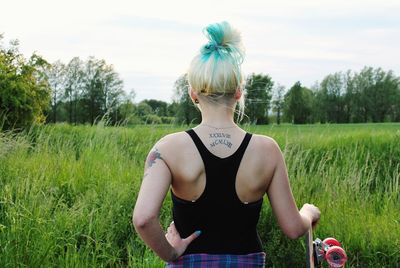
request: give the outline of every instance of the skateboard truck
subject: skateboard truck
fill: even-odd
[[[319,265],[321,265],[324,259],[324,250],[323,245],[321,239],[318,238],[313,241],[313,250],[314,264],[318,266]]]

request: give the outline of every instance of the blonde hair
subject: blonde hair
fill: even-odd
[[[200,95],[205,96],[212,101],[220,103],[221,99],[225,100],[230,100],[238,89],[243,91],[244,85],[244,80],[241,67],[244,57],[244,49],[241,40],[240,32],[230,26],[229,22],[224,22],[212,24],[206,27],[203,31],[209,40],[207,44],[202,47],[199,54],[195,56],[190,65],[188,72],[188,78],[189,84],[193,91]],[[244,94],[243,94],[239,101],[239,120],[242,118],[244,110]]]

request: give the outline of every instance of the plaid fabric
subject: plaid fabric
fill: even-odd
[[[266,253],[262,252],[245,255],[229,255],[221,254],[217,255],[209,254],[190,254],[179,257],[175,262],[167,263],[166,267],[171,268],[236,268],[259,267],[265,267],[265,254]]]

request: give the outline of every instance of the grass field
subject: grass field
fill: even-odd
[[[140,184],[145,156],[154,143],[165,134],[185,129],[184,127],[166,126],[139,126],[131,128],[95,126],[72,126],[60,124],[32,128],[27,134],[0,133],[0,267],[162,267],[163,263],[140,241],[131,224],[132,211]],[[295,198],[300,207],[305,201],[317,204],[322,212],[322,217],[314,235],[322,238],[333,236],[341,241],[349,257],[347,267],[400,267],[400,124],[389,124],[274,126],[244,126],[247,131],[268,135],[277,140],[284,153]],[[303,239],[293,240],[286,239],[278,228],[265,197],[262,215],[258,227],[267,255],[267,267],[305,267]],[[163,225],[167,226],[171,220],[171,203],[168,195],[160,217]]]

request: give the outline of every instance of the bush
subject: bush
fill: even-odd
[[[161,118],[159,116],[152,114],[148,114],[142,117],[142,122],[146,124],[161,124],[162,122]]]
[[[6,129],[21,128],[29,127],[32,123],[43,123],[45,120],[44,111],[49,107],[50,95],[50,88],[47,81],[44,77],[43,71],[49,64],[40,56],[33,54],[28,61],[18,52],[18,42],[14,41],[8,49],[0,47],[0,128]],[[2,37],[0,34],[0,42]]]
[[[165,124],[170,124],[174,123],[175,119],[175,117],[171,117],[163,116],[161,118],[162,123]]]

